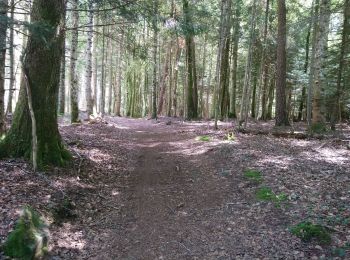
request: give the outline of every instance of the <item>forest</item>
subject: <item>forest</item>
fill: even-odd
[[[350,259],[350,0],[63,0],[0,0],[0,259],[309,259]]]

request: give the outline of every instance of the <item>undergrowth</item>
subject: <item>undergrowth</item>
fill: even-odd
[[[291,233],[298,237],[304,242],[309,242],[314,239],[323,244],[330,244],[331,242],[331,237],[327,229],[321,225],[314,224],[308,221],[304,221],[294,226],[290,229]]]

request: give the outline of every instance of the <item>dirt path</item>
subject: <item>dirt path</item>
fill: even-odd
[[[35,180],[18,166],[8,168],[8,185],[13,185],[13,190],[4,196],[8,214],[0,224],[0,232],[2,226],[10,226],[19,206],[29,203],[44,213],[59,191],[65,191],[76,206],[77,218],[63,221],[62,225],[52,225],[49,259],[269,259],[321,259],[325,257],[334,257],[334,249],[345,247],[350,240],[349,222],[339,223],[335,221],[350,219],[350,153],[346,148],[331,141],[281,139],[265,136],[252,136],[235,133],[235,141],[224,141],[224,137],[231,131],[230,124],[220,126],[221,131],[216,132],[206,123],[185,123],[174,120],[168,126],[165,120],[159,122],[118,118],[107,118],[107,123],[61,126],[62,136],[75,154],[75,166],[71,169],[59,169],[46,173],[50,182],[48,187],[46,179],[39,178]],[[336,232],[332,232],[332,245],[320,245],[316,242],[303,243],[288,231],[291,226],[304,220],[323,221],[327,226],[334,225]],[[260,202],[255,195],[258,188],[267,186],[277,194],[286,193],[289,199],[278,207],[272,202]],[[243,176],[246,169],[256,169],[261,172],[264,180],[261,184],[252,183]],[[210,142],[197,141],[196,136],[210,135]],[[17,178],[14,185],[13,176]],[[336,222],[328,222],[331,218]]]

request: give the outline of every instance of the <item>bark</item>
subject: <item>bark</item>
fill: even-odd
[[[92,96],[94,107],[95,105],[95,111],[97,114],[98,110],[97,98],[98,96],[98,73],[97,75],[98,67],[98,34],[94,34],[93,38],[92,61],[92,82],[93,98]],[[94,22],[94,26],[99,23],[99,17],[97,16],[95,16]]]
[[[65,105],[66,93],[65,95],[66,89],[66,85],[65,81],[66,77],[66,56],[65,58],[66,52],[66,31],[64,30],[62,34],[63,40],[62,57],[61,62],[60,79],[59,98],[59,107],[58,111],[62,116],[65,112]],[[63,15],[63,27],[67,26],[66,25],[66,11]]]
[[[115,115],[117,116],[121,116],[121,98],[122,94],[121,90],[122,90],[121,86],[122,78],[122,61],[123,57],[124,41],[124,33],[122,33],[122,36],[121,36],[119,49],[117,57],[118,58],[117,63],[117,81],[115,85],[115,96],[116,94],[115,101]],[[122,30],[124,30],[124,26],[122,26]]]
[[[5,83],[5,70],[6,48],[6,38],[7,24],[7,20],[0,20],[0,137],[4,134],[6,129],[5,124],[4,97],[5,89],[4,91]],[[7,0],[0,0],[0,16],[6,17],[7,14],[8,2]]]
[[[313,16],[312,28],[313,26],[312,37],[312,49],[310,62],[309,81],[308,86],[307,107],[307,122],[309,127],[311,126],[312,114],[312,107],[313,89],[313,85],[315,69],[316,51],[315,53],[316,48],[317,30],[318,26],[319,6],[319,0],[315,0],[313,3],[312,11],[313,13],[312,18]]]
[[[198,117],[198,96],[197,83],[196,60],[195,48],[194,35],[194,30],[192,22],[190,9],[188,0],[182,0],[183,6],[185,30],[186,52],[187,77],[187,107],[186,116],[188,120],[194,119]]]
[[[254,0],[253,5],[253,10],[251,19],[250,24],[250,32],[248,46],[248,51],[246,63],[245,74],[243,90],[240,113],[240,126],[244,121],[244,126],[246,127],[248,117],[249,109],[249,100],[251,89],[251,76],[252,60],[253,44],[255,36],[255,32],[254,34],[256,23],[256,0]]]
[[[164,66],[163,73],[160,85],[160,93],[158,101],[158,109],[157,114],[160,115],[162,114],[163,110],[164,101],[166,89],[166,83],[169,73],[169,65],[171,48],[172,47],[168,46],[168,49],[164,63]]]
[[[43,166],[49,164],[61,166],[65,164],[71,155],[64,149],[58,129],[57,120],[57,105],[60,74],[60,65],[62,53],[63,41],[62,33],[63,29],[64,0],[34,0],[31,15],[31,22],[42,24],[51,29],[44,35],[39,38],[32,34],[29,37],[23,61],[23,70],[25,71],[31,91],[33,104],[33,110],[36,117],[37,138],[38,144],[37,156],[38,166]],[[32,134],[31,117],[29,111],[25,83],[22,79],[19,100],[14,114],[13,123],[8,134],[1,143],[0,148],[0,157],[10,156],[13,157],[23,157],[30,158],[32,155]],[[45,40],[41,39],[45,36]]]
[[[10,31],[9,44],[9,56],[10,60],[9,67],[9,74],[10,78],[9,83],[8,101],[7,110],[6,114],[12,114],[13,112],[13,105],[12,107],[13,101],[13,95],[15,88],[15,70],[14,49],[14,22],[13,24],[14,19],[15,5],[15,1],[11,0],[10,4],[10,8],[11,20],[9,31]]]
[[[310,23],[310,24],[307,35],[306,40],[305,52],[306,52],[304,67],[304,73],[306,73],[308,72],[309,62],[309,57],[310,43],[311,31],[312,27],[312,23]],[[305,103],[306,93],[306,87],[304,86],[303,85],[301,99],[298,111],[298,121],[300,121],[303,119],[304,101]],[[313,15],[313,12],[312,13]]]
[[[88,25],[86,53],[86,62],[85,83],[85,90],[86,100],[87,120],[93,113],[93,109],[92,88],[92,55],[93,33],[93,23],[94,17],[93,6],[93,2],[94,1],[90,0],[88,2]]]
[[[262,120],[266,120],[267,108],[268,86],[268,65],[267,52],[268,48],[267,43],[267,37],[269,20],[269,16],[270,0],[266,0],[265,15],[264,27],[263,44],[263,52],[261,60],[261,65],[262,69],[261,70],[262,72],[261,79],[260,83],[262,92],[261,101],[261,118]]]
[[[179,69],[178,64],[180,60],[182,52],[182,51],[179,45],[178,38],[177,41],[176,52],[175,56],[176,58],[174,67],[173,80],[174,84],[172,100],[172,106],[173,116],[177,117],[177,97],[178,79],[178,71]]]
[[[154,7],[155,15],[153,19],[152,24],[154,34],[153,39],[153,81],[152,86],[153,84],[152,97],[152,119],[156,119],[157,117],[157,67],[158,61],[157,57],[158,49],[158,30],[157,26],[158,20],[158,0],[154,0]]]
[[[285,0],[278,0],[278,29],[277,52],[277,61],[276,84],[276,123],[275,121],[276,126],[289,125],[288,118],[286,103],[286,42],[287,35],[286,28],[286,9]]]
[[[230,117],[235,118],[237,117],[236,108],[236,104],[237,82],[237,76],[238,70],[237,72],[238,64],[238,51],[240,35],[240,31],[241,9],[241,1],[238,1],[236,5],[236,9],[234,27],[233,40],[232,61],[232,80],[231,78],[232,86],[230,102]]]
[[[344,93],[344,89],[345,81],[343,81],[343,73],[346,66],[346,56],[350,50],[349,46],[350,40],[350,0],[345,0],[344,5],[344,17],[342,35],[342,39],[340,49],[339,61],[337,79],[337,84],[335,96],[335,100],[332,113],[331,120],[331,126],[334,131],[335,129],[335,124],[341,120],[342,114],[341,116],[342,106],[342,97]]]
[[[320,0],[320,11],[318,23],[316,29],[315,27],[316,32],[315,55],[314,70],[313,91],[312,114],[312,127],[321,126],[325,125],[325,121],[322,109],[323,103],[323,95],[322,93],[327,84],[325,75],[324,66],[328,37],[329,28],[330,10],[330,0]]]
[[[76,29],[72,29],[71,47],[70,68],[70,88],[71,100],[70,98],[71,104],[71,122],[74,123],[79,121],[78,95],[78,82],[76,65],[77,61],[78,53],[77,47],[78,49],[78,29],[77,29],[79,22],[79,12],[77,11],[78,7],[78,0],[74,0],[73,2],[72,0],[72,27]]]
[[[223,7],[222,8],[222,24],[221,22],[222,29],[222,33],[220,41],[221,48],[221,52],[220,56],[221,58],[219,62],[220,66],[219,73],[219,88],[220,96],[219,94],[220,108],[220,115],[221,119],[227,116],[228,112],[229,104],[229,56],[230,46],[231,14],[231,6],[232,0],[223,0],[222,3]]]

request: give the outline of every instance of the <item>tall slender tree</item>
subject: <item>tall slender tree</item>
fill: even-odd
[[[5,121],[4,104],[5,82],[5,68],[6,48],[6,39],[7,25],[8,27],[7,20],[8,0],[0,0],[0,135],[4,134],[5,130]]]
[[[92,55],[93,33],[93,23],[94,15],[93,6],[93,2],[92,0],[88,0],[88,25],[87,31],[88,29],[87,36],[86,57],[86,62],[85,83],[85,88],[87,112],[88,119],[91,114],[93,114],[93,109],[92,88]]]
[[[287,65],[286,58],[286,41],[287,37],[286,22],[286,9],[285,0],[278,0],[278,28],[277,51],[277,59],[276,96],[276,123],[275,121],[276,126],[289,125],[288,119],[288,115],[286,105],[286,63]]]
[[[70,83],[71,105],[71,122],[73,123],[78,122],[79,118],[78,97],[78,85],[77,68],[78,46],[78,31],[79,21],[78,0],[73,0],[72,3],[72,31],[71,46],[70,69]]]
[[[313,66],[314,66],[314,74],[312,83],[313,87],[312,112],[312,128],[316,128],[319,129],[324,128],[325,120],[323,112],[323,89],[327,86],[327,81],[325,75],[324,64],[325,62],[327,45],[329,29],[330,11],[330,0],[320,0],[320,7],[319,11],[318,20],[314,29],[316,34],[314,46],[314,52],[315,58]]]
[[[12,114],[13,110],[13,104],[12,106],[13,100],[13,96],[15,85],[15,62],[14,51],[15,47],[14,40],[14,28],[15,8],[15,1],[11,0],[10,5],[10,14],[11,20],[9,28],[10,35],[9,40],[9,56],[10,60],[9,65],[9,78],[10,76],[9,85],[8,98],[7,111],[6,113]]]

